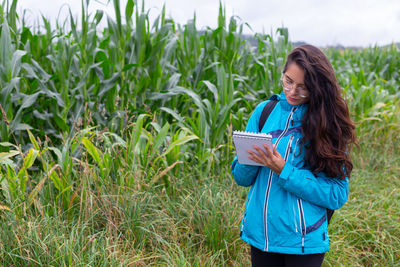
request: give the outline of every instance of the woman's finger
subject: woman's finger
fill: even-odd
[[[253,146],[258,148],[256,148],[257,150],[260,154],[259,156],[266,162],[268,162],[270,158],[270,154],[269,156],[268,153],[264,150],[261,148],[257,146]]]
[[[258,149],[258,152],[261,154],[257,154],[256,152],[249,150],[245,150],[250,154],[249,159],[250,159],[263,165],[266,165],[266,167],[268,163],[265,161],[267,161],[265,153],[259,148],[260,147],[255,146],[255,149]]]
[[[249,150],[246,150],[246,152],[247,152],[251,155],[249,156],[256,157],[256,155],[253,151]]]
[[[246,153],[247,151],[250,155],[249,157],[251,160],[259,162],[260,160],[260,158],[258,154],[250,150],[246,150]]]
[[[259,154],[259,156],[264,156],[262,155],[266,153],[261,149],[261,148],[256,145],[253,145],[253,147]]]
[[[276,145],[273,145],[273,154],[274,156],[278,156],[279,154],[277,151]]]
[[[264,147],[266,151],[266,155],[267,153],[268,158],[272,158],[273,154],[270,148],[267,144],[264,144]]]

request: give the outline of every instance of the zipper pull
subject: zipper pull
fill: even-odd
[[[293,126],[294,122],[293,121],[293,117],[291,120],[291,126]]]
[[[291,135],[289,143],[290,143],[289,146],[289,150],[291,154],[292,152],[292,141],[294,137],[294,135]]]
[[[302,237],[302,251],[304,254],[305,249],[304,248],[304,234]]]

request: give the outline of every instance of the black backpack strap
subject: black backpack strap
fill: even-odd
[[[259,131],[260,133],[267,119],[274,108],[278,102],[278,99],[276,95],[273,95],[270,99],[270,100],[265,106],[261,114],[259,121]]]
[[[334,212],[334,210],[328,209],[327,210],[327,217],[328,225],[329,225],[331,218]]]

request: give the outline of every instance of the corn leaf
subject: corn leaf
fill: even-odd
[[[102,156],[100,150],[92,144],[90,140],[85,137],[82,140],[83,143],[85,147],[89,153],[98,165],[99,166],[102,168],[103,165],[102,160]]]

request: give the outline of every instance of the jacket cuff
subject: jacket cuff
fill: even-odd
[[[278,180],[282,183],[286,181],[289,177],[293,171],[293,167],[290,163],[286,162],[283,169],[282,170],[280,175],[279,176],[280,179]]]

